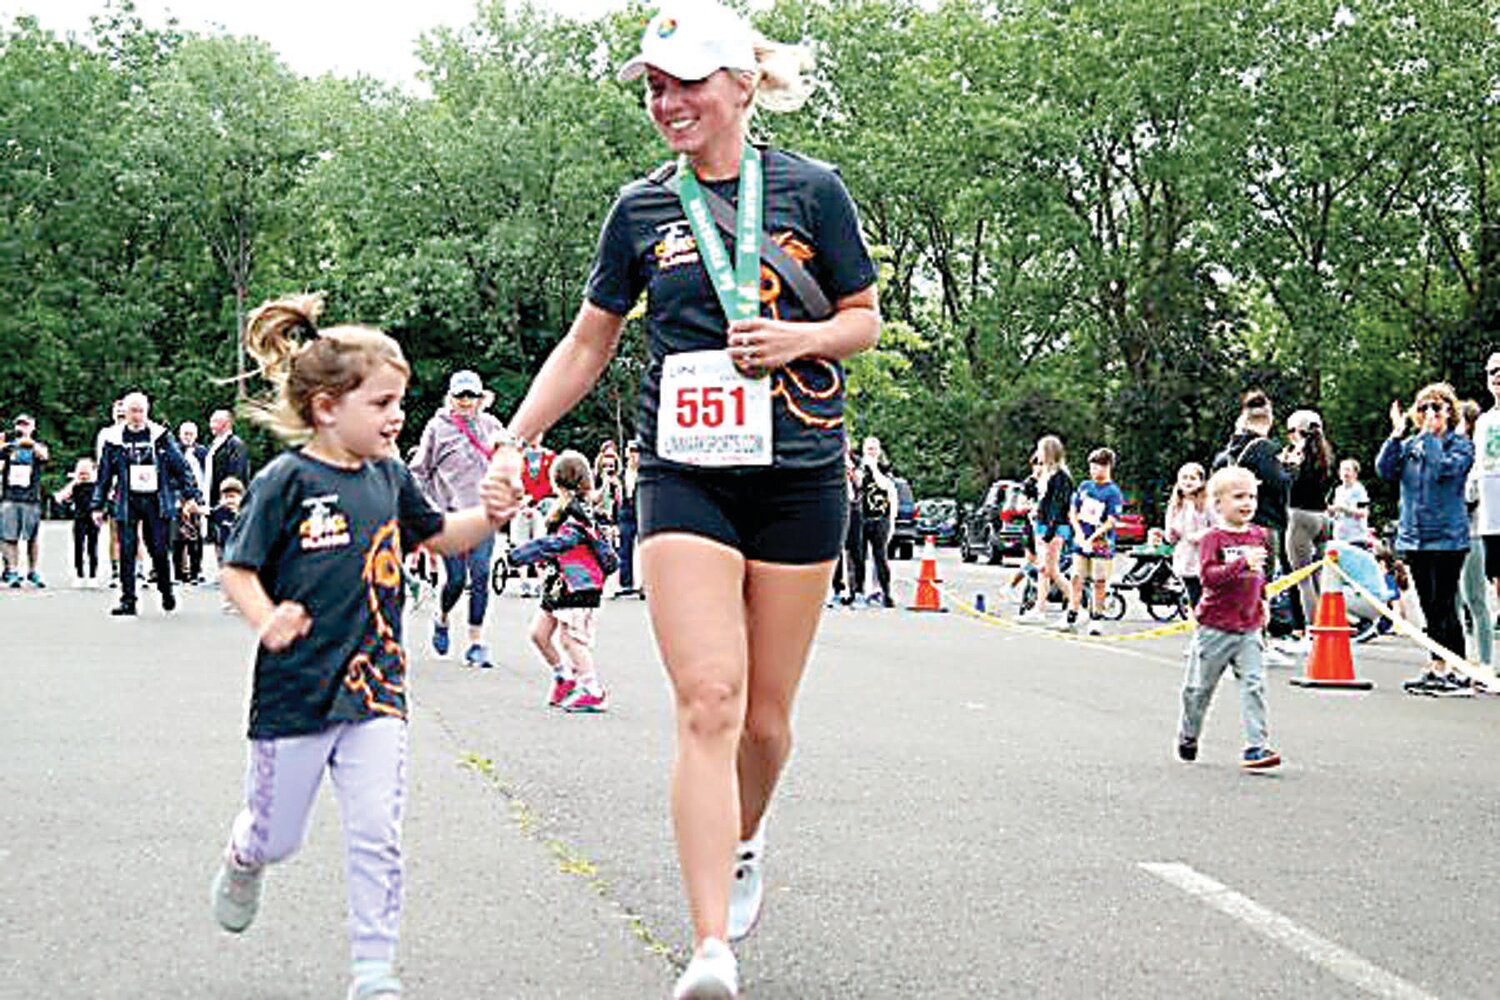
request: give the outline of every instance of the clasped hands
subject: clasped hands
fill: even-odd
[[[508,523],[520,508],[525,495],[522,486],[521,476],[522,458],[519,449],[513,444],[500,444],[492,456],[489,466],[479,486],[480,499],[487,517],[493,526],[498,529]]]

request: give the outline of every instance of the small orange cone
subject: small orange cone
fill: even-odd
[[[1290,679],[1295,686],[1349,690],[1368,690],[1375,686],[1372,681],[1355,678],[1350,637],[1353,631],[1348,623],[1345,597],[1331,566],[1337,562],[1337,551],[1330,551],[1327,557],[1329,564],[1323,571],[1322,590],[1315,622],[1310,629],[1313,635],[1313,644],[1306,666],[1306,676]]]
[[[908,610],[924,612],[947,612],[941,602],[941,595],[936,584],[940,581],[937,575],[935,541],[933,535],[927,535],[925,541],[919,573],[917,589],[914,601]]]

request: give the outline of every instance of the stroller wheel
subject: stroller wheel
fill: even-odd
[[[1184,603],[1182,595],[1177,593],[1153,593],[1144,599],[1147,611],[1154,620],[1166,622],[1182,616]]]
[[[1112,589],[1106,595],[1102,605],[1098,612],[1098,617],[1104,620],[1117,621],[1123,619],[1126,609],[1126,603],[1123,595],[1120,591]]]
[[[1036,605],[1037,587],[1036,582],[1032,579],[1028,578],[1025,583],[1024,588],[1018,606],[1018,614],[1024,614],[1032,609]]]
[[[491,567],[490,584],[493,594],[498,597],[503,596],[508,582],[512,574],[512,570],[505,554],[500,554],[495,559]]]

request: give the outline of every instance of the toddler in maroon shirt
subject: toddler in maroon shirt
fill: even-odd
[[[1241,766],[1257,770],[1279,766],[1281,757],[1267,745],[1266,700],[1261,630],[1266,618],[1266,567],[1271,564],[1270,533],[1250,521],[1257,507],[1257,480],[1247,468],[1232,466],[1214,473],[1206,488],[1217,522],[1200,541],[1202,596],[1198,604],[1183,690],[1177,752],[1182,761],[1195,761],[1203,721],[1219,679],[1227,668],[1232,669],[1239,687],[1241,716],[1247,738]]]

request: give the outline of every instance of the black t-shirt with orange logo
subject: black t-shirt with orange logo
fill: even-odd
[[[675,353],[725,348],[728,322],[699,257],[694,235],[675,191],[645,178],[623,188],[603,228],[586,296],[591,303],[618,316],[627,314],[646,290],[648,364],[641,381],[639,434],[643,442],[641,467],[674,465],[654,454],[663,358]],[[807,269],[831,302],[873,286],[878,274],[861,235],[855,205],[834,168],[783,150],[762,150],[765,199],[764,230]],[[841,461],[843,450],[843,372],[838,362],[803,359],[772,373],[774,465],[787,468],[813,468]],[[811,317],[793,290],[762,261],[761,316],[801,322]],[[737,202],[738,179],[703,184],[734,206]],[[719,230],[732,260],[735,238]]]
[[[406,658],[401,646],[401,619],[404,600],[402,563],[405,552],[441,531],[444,517],[425,499],[405,465],[390,459],[364,463],[358,470],[332,466],[297,451],[289,451],[262,469],[251,483],[223,555],[226,564],[255,570],[272,602],[294,601],[304,605],[312,619],[312,631],[277,654],[258,646],[249,722],[249,738],[266,739],[315,733],[335,723],[406,715]]]

